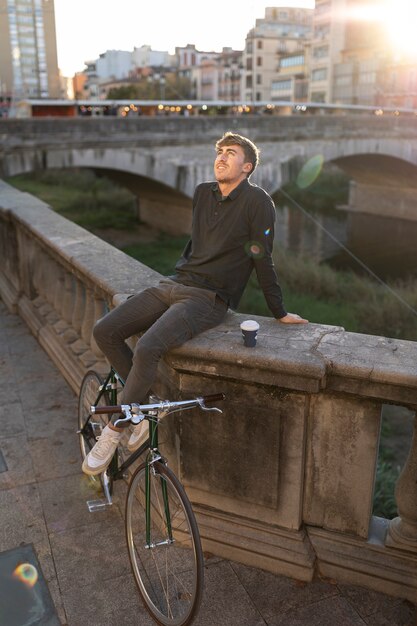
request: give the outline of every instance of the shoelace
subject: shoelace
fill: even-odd
[[[94,452],[94,456],[96,455],[100,455],[106,456],[111,448],[115,442],[115,437],[108,435],[103,438],[102,435],[97,438],[97,441]],[[119,442],[119,438],[117,438],[117,443]]]

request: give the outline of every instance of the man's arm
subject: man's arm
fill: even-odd
[[[277,321],[284,324],[300,324],[307,323],[309,321],[296,314],[288,313],[285,309],[283,303],[282,292],[275,269],[272,256],[274,237],[275,207],[271,198],[268,197],[270,203],[266,202],[256,212],[256,216],[252,224],[252,235],[254,243],[251,252],[259,284],[264,294],[267,304]]]

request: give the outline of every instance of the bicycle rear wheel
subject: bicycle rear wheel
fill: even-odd
[[[129,486],[126,502],[125,526],[129,556],[135,580],[146,607],[155,620],[162,626],[184,626],[190,624],[197,613],[201,602],[204,572],[203,567],[203,556],[198,528],[190,503],[180,482],[170,469],[161,463],[155,462],[148,467],[144,463],[135,471]],[[146,479],[148,473],[149,479],[149,508],[146,507]],[[147,509],[150,516],[149,534],[147,537],[146,522]]]
[[[95,444],[97,439],[108,422],[108,416],[97,414],[92,415],[90,411],[90,406],[110,405],[109,393],[105,390],[100,397],[100,388],[104,382],[97,372],[90,370],[85,375],[81,384],[78,405],[78,413],[79,441],[82,458],[84,459]],[[90,476],[92,482],[100,482],[100,476]]]

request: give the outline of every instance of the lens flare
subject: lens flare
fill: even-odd
[[[32,564],[28,563],[23,563],[18,565],[14,571],[13,576],[17,578],[22,582],[29,587],[33,587],[36,583],[38,579],[38,572],[36,568]]]
[[[265,252],[264,248],[262,244],[256,241],[249,241],[245,246],[245,250],[247,255],[255,259],[259,259],[264,257]]]
[[[272,229],[268,228],[264,231],[264,233],[266,236],[270,234],[271,230]]]
[[[297,177],[296,182],[297,186],[301,189],[305,189],[313,184],[320,174],[322,170],[324,159],[322,155],[315,155],[306,162],[301,169]]]

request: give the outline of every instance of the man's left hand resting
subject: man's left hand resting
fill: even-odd
[[[279,322],[285,324],[301,324],[308,323],[308,320],[302,318],[297,314],[287,313],[285,316],[277,320]]]

